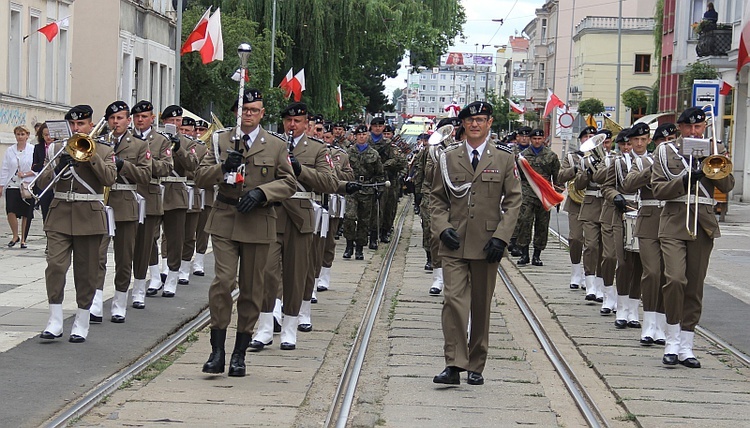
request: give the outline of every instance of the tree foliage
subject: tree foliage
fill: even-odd
[[[700,79],[719,79],[719,74],[716,69],[704,63],[696,62],[687,65],[685,72],[681,75],[681,86],[684,88],[692,88],[694,81]]]
[[[493,105],[493,123],[492,127],[493,131],[505,130],[509,132],[514,129],[515,129],[521,125],[517,122],[521,117],[516,113],[511,111],[508,100],[504,97],[499,96],[491,89],[487,94],[487,102]]]
[[[578,114],[591,115],[602,114],[605,110],[604,104],[601,100],[594,98],[590,98],[580,102],[578,106]]]
[[[428,66],[436,65],[440,55],[445,52],[455,37],[459,35],[466,16],[458,0],[276,0],[277,8],[276,24],[277,29],[275,74],[274,85],[278,84],[288,69],[305,69],[306,87],[303,98],[313,111],[334,119],[354,117],[364,107],[370,112],[393,109],[384,93],[384,79],[396,76],[401,58],[407,50],[412,51],[411,61]],[[274,0],[197,0],[201,12],[208,6],[221,7],[223,21],[225,14],[238,15],[255,22],[244,31],[247,40],[270,33]],[[340,83],[345,110],[339,111],[336,101],[336,88]],[[255,49],[252,56],[258,56],[262,63],[268,64],[271,58]],[[200,14],[183,21],[190,32]],[[230,45],[225,34],[225,51],[234,51],[237,45]],[[286,54],[278,57],[279,51]]]
[[[646,94],[642,91],[637,89],[630,89],[622,93],[622,101],[624,105],[632,110],[646,109],[648,102],[648,98]]]

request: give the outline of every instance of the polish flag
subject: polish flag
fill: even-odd
[[[69,24],[69,17],[66,17],[61,20],[53,22],[42,27],[36,30],[44,35],[50,43],[59,33],[60,27],[68,28]],[[24,42],[29,36],[29,34],[23,38]]]
[[[733,87],[725,81],[723,79],[722,82],[720,89],[720,95],[725,95],[723,96],[729,95]]]
[[[291,96],[292,92],[291,82],[294,79],[293,70],[291,67],[285,76],[280,83],[278,87],[284,90],[285,99],[287,99]]]
[[[291,90],[294,95],[295,102],[301,101],[302,96],[302,92],[305,91],[305,84],[304,67],[293,78],[290,83]]]
[[[194,29],[187,38],[181,49],[181,55],[191,52],[198,51],[203,47],[206,37],[206,32],[208,24],[211,7],[209,7],[205,12],[196,25]]]
[[[555,95],[552,90],[548,89],[548,94],[547,98],[544,112],[543,117],[547,117],[552,111],[556,107],[564,107],[565,103],[560,100],[560,98]]]
[[[737,69],[737,73],[740,72],[744,65],[750,63],[750,7],[749,8],[746,3],[746,10],[744,20],[743,18],[744,25],[741,32],[738,54]]]
[[[342,94],[341,89],[341,85],[338,85],[337,89],[337,93],[336,96],[339,109],[342,110],[343,108]]]
[[[241,68],[238,68],[231,77],[231,79],[237,82],[239,82],[241,78]],[[245,75],[245,79],[244,79],[246,83],[250,81],[250,77],[248,72],[246,70]]]
[[[201,48],[200,52],[203,64],[207,64],[216,60],[223,61],[224,50],[220,14],[220,8],[217,8],[216,12],[212,14],[208,21],[206,32],[205,42]]]
[[[512,111],[519,114],[524,114],[525,112],[525,107],[523,107],[517,104],[510,99],[508,99],[509,104]]]

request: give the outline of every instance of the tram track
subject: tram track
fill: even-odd
[[[750,355],[747,354],[738,349],[707,328],[698,325],[694,331],[714,346],[723,350],[747,367],[750,367]],[[564,246],[569,247],[568,240],[559,233],[550,227],[549,230],[552,235]]]

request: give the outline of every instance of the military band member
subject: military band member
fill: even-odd
[[[191,263],[196,247],[197,228],[203,208],[203,201],[205,197],[205,191],[196,187],[194,181],[195,171],[186,170],[187,185],[194,190],[189,193],[189,197],[192,195],[186,215],[185,222],[185,236],[182,248],[181,260],[179,272],[178,284],[184,285],[189,284],[189,279],[191,271]],[[197,134],[195,130],[196,121],[188,117],[183,117],[183,123],[180,129],[180,133],[191,139],[194,144],[192,146],[196,156],[200,162],[207,152],[206,144],[202,141],[195,138]]]
[[[696,162],[692,166],[679,150],[685,137],[702,138],[706,127],[706,115],[700,108],[692,107],[685,110],[678,118],[677,125],[681,135],[674,143],[662,143],[655,153],[651,179],[654,197],[666,201],[660,217],[659,236],[664,262],[666,282],[663,288],[663,294],[667,320],[666,343],[662,363],[668,365],[682,364],[690,368],[699,368],[700,364],[693,352],[694,330],[700,319],[702,308],[703,287],[714,239],[721,236],[714,210],[713,192],[715,188],[726,194],[733,189],[735,180],[730,170],[726,177],[713,179],[706,176]],[[698,215],[698,228],[689,231],[686,227],[686,217],[691,221]],[[694,203],[697,191],[698,205],[696,210]],[[692,189],[688,196],[688,185]]]
[[[111,186],[108,201],[114,212],[116,229],[113,240],[115,265],[115,294],[112,300],[111,321],[115,323],[124,323],[128,297],[128,289],[131,282],[136,237],[138,225],[145,220],[145,211],[141,217],[141,205],[145,204],[145,199],[137,193],[138,185],[147,185],[151,177],[151,154],[145,141],[133,137],[128,129],[131,119],[129,106],[121,101],[116,101],[107,107],[105,115],[110,131],[109,139],[112,145],[118,172],[116,182]],[[102,257],[106,258],[106,249],[110,243],[108,235],[102,242]],[[100,286],[105,282],[102,275]]]
[[[185,230],[184,225],[189,204],[188,199],[189,191],[187,183],[187,172],[196,170],[198,163],[194,141],[179,133],[170,137],[172,145],[172,153],[174,164],[174,168],[170,176],[164,177],[162,181],[165,187],[163,204],[164,208],[163,225],[162,259],[166,253],[168,272],[163,285],[162,297],[174,297],[176,293],[182,256],[182,250],[185,237]],[[162,112],[161,119],[166,124],[171,124],[178,128],[182,125],[183,109],[176,105],[170,105]],[[150,284],[147,290],[147,296],[155,296],[159,289]]]
[[[599,182],[603,182],[606,177],[606,167],[596,167],[599,165],[591,165],[587,160],[582,162],[581,168],[584,172],[576,176],[574,184],[576,190],[583,190],[585,193],[578,219],[583,222],[584,240],[583,258],[586,287],[586,301],[603,303],[604,293],[604,283],[602,275],[602,226],[600,218],[603,204],[603,200]],[[606,153],[609,153],[611,146],[611,132],[607,130],[600,130],[597,134],[605,134],[606,138],[602,144]]]
[[[643,304],[643,319],[640,343],[645,346],[665,344],[666,316],[664,312],[664,304],[661,290],[665,282],[663,257],[658,237],[660,216],[662,207],[662,203],[654,197],[651,187],[652,166],[654,159],[651,153],[645,152],[636,158],[623,184],[623,191],[628,192],[638,191],[638,215],[633,235],[638,238],[639,246],[639,253],[642,266],[641,287],[641,297]],[[654,137],[655,148],[668,138],[674,138],[677,129],[674,124],[668,123],[657,127]],[[634,146],[634,151],[638,153],[643,151]]]
[[[583,233],[583,222],[578,219],[581,207],[582,198],[580,201],[573,200],[581,194],[568,186],[569,192],[564,203],[563,210],[568,213],[569,233],[568,237],[569,249],[569,255],[571,263],[571,270],[570,289],[577,289],[585,285],[585,276],[582,262],[583,244],[584,240]],[[561,168],[557,177],[557,184],[572,182],[578,174],[585,173],[580,168],[581,156],[569,147],[562,161]],[[597,129],[592,126],[588,126],[579,133],[579,146],[589,139],[597,133]],[[570,193],[576,193],[574,196]]]
[[[428,155],[428,151],[427,142],[429,138],[428,134],[424,133],[417,136],[417,147],[422,149],[419,149],[412,159],[411,165],[412,175],[405,180],[413,185],[415,213],[420,216],[422,231],[422,246],[426,254],[426,261],[424,269],[428,271],[433,271],[432,258],[429,242],[430,236],[430,230],[429,213],[421,210],[420,204],[424,199],[423,188],[426,159]]]
[[[252,330],[259,313],[264,291],[264,272],[268,257],[270,244],[276,240],[276,212],[273,205],[291,196],[295,190],[295,181],[285,142],[259,127],[265,112],[261,93],[253,88],[244,91],[239,138],[236,127],[212,134],[212,148],[203,159],[195,177],[197,187],[208,188],[218,184],[218,193],[206,226],[213,243],[215,263],[215,276],[209,288],[209,307],[211,315],[211,340],[212,352],[203,367],[204,373],[224,373],[226,331],[232,315],[232,291],[236,282],[240,288],[237,303],[237,334],[228,374],[234,376],[245,376],[245,353],[250,342]],[[238,170],[245,180],[237,182]]]
[[[336,145],[346,150],[348,147],[348,142],[346,138],[346,127],[344,122],[336,122],[333,126],[333,134],[335,146]]]
[[[204,135],[208,132],[209,124],[205,120],[199,119],[200,120],[196,120],[195,131],[196,133],[195,138],[200,139],[202,139]]]
[[[374,211],[375,207],[376,187],[367,187],[357,193],[346,198],[346,211],[344,221],[344,236],[346,240],[346,247],[342,258],[350,259],[354,252],[356,260],[364,260],[363,246],[367,244],[370,230],[373,230],[372,223],[376,222]],[[370,145],[367,127],[360,124],[355,130],[356,142],[349,148],[348,152],[355,179],[361,184],[371,184],[384,181],[384,171],[380,156],[376,150]]]
[[[529,263],[529,245],[531,242],[532,226],[534,230],[534,252],[530,262],[535,266],[544,266],[539,254],[546,248],[548,233],[550,212],[544,208],[540,199],[534,192],[526,176],[522,174],[521,179],[523,194],[523,202],[518,223],[517,245],[521,248],[522,254],[517,263],[520,267]],[[529,163],[532,169],[541,175],[545,180],[550,181],[557,176],[560,168],[560,162],[558,156],[550,149],[544,145],[545,136],[543,129],[534,129],[531,134],[531,145],[519,153],[519,156],[524,157]]]
[[[316,225],[315,205],[320,201],[320,193],[335,193],[339,184],[333,174],[330,160],[323,144],[316,140],[310,140],[305,135],[307,112],[307,106],[302,103],[291,103],[281,113],[284,126],[285,135],[291,135],[288,145],[292,168],[297,179],[298,192],[282,202],[277,208],[276,239],[270,246],[265,280],[268,284],[261,309],[262,313],[251,346],[252,350],[260,350],[272,342],[273,326],[272,312],[280,289],[283,297],[283,315],[280,350],[295,350],[300,310],[306,317],[310,310],[310,299],[303,301],[307,289],[311,295],[314,284],[314,268],[311,264],[310,254],[312,250],[313,235]]]
[[[607,150],[605,159],[598,167],[601,175],[595,173],[593,180],[599,185],[602,196],[602,206],[599,218],[601,229],[601,274],[603,289],[597,289],[597,301],[602,303],[600,310],[600,315],[608,315],[612,313],[617,302],[615,284],[617,272],[618,261],[623,259],[623,252],[622,227],[621,216],[617,222],[613,221],[616,209],[612,200],[607,198],[604,191],[604,185],[610,170],[616,162],[619,153],[629,152],[631,148],[628,140],[629,128],[625,128],[618,133],[615,143],[620,151],[617,153],[613,150]],[[627,271],[620,270],[620,274],[626,274]],[[604,295],[599,299],[600,291]],[[621,278],[621,282],[625,282],[625,278]],[[625,314],[618,312],[617,316]]]
[[[136,104],[131,110],[134,124],[134,136],[148,142],[151,159],[151,165],[150,180],[148,184],[138,184],[138,193],[146,199],[146,216],[143,224],[138,224],[136,236],[133,265],[134,282],[132,294],[132,306],[137,309],[145,308],[146,283],[148,270],[150,265],[156,269],[156,288],[160,285],[158,266],[159,255],[154,242],[159,230],[159,226],[164,212],[163,208],[161,178],[170,175],[173,168],[173,162],[171,150],[171,143],[165,135],[158,132],[153,128],[153,122],[155,118],[153,103],[144,100]]]
[[[507,146],[490,144],[488,138],[492,123],[492,105],[478,101],[467,105],[458,116],[462,121],[466,139],[446,149],[443,153],[447,170],[436,171],[430,197],[430,207],[434,230],[439,231],[440,247],[439,251],[444,271],[444,303],[442,311],[442,325],[444,340],[445,369],[432,380],[435,384],[460,384],[460,372],[468,371],[468,384],[479,385],[484,383],[483,373],[488,349],[490,313],[498,266],[519,214],[522,196],[514,156]],[[465,184],[471,186],[462,192],[458,187]],[[470,336],[467,344],[467,329],[471,320]]]
[[[103,237],[108,234],[109,227],[104,205],[104,187],[115,183],[117,172],[112,146],[97,141],[95,151],[88,162],[76,162],[67,152],[63,152],[54,168],[47,168],[39,178],[40,187],[45,188],[56,175],[62,174],[54,187],[55,194],[44,227],[48,241],[47,266],[45,276],[50,315],[48,322],[40,337],[47,340],[61,337],[63,332],[63,311],[62,306],[66,275],[70,265],[72,252],[77,309],[69,341],[75,343],[84,342],[88,336],[90,317],[89,309],[98,284],[100,247]],[[70,109],[65,116],[73,133],[89,134],[95,128],[91,120],[93,111],[89,105],[79,105]]]

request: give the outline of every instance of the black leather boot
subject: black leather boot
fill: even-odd
[[[370,235],[368,248],[373,250],[377,250],[378,248],[378,233],[377,231],[373,231]]]
[[[390,241],[389,233],[387,231],[383,230],[381,230],[380,235],[380,242],[385,243],[389,243]]]
[[[521,258],[517,261],[517,265],[522,266],[524,266],[528,264],[530,260],[529,254],[529,250],[528,246],[524,246],[526,247],[520,247],[521,249]]]
[[[533,266],[543,266],[543,262],[541,261],[540,256],[542,250],[540,249],[535,249],[533,255],[531,262]]]
[[[513,257],[519,257],[522,255],[522,251],[521,247],[517,245],[516,240],[516,238],[511,238],[511,241],[508,250]]]
[[[363,246],[361,245],[357,245],[356,248],[355,256],[355,260],[362,260],[364,259],[363,250]]]
[[[351,258],[354,251],[354,243],[351,239],[350,241],[347,238],[345,252],[344,250],[343,257],[345,259],[349,259]]]
[[[424,269],[428,271],[432,271],[433,269],[431,256],[431,252],[430,251],[426,251],[426,263],[424,267]]]
[[[244,377],[246,373],[245,357],[247,349],[252,337],[250,333],[241,333],[237,332],[236,337],[235,345],[229,364],[228,376],[237,377]]]
[[[223,373],[225,368],[225,350],[226,330],[211,329],[210,333],[211,335],[210,342],[212,347],[212,351],[207,361],[203,366],[202,372],[207,373],[216,374]]]

